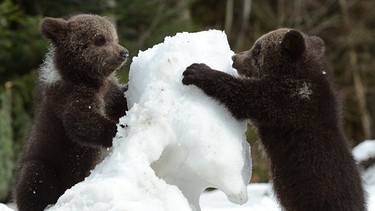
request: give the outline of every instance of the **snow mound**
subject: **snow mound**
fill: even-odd
[[[236,71],[231,66],[231,57],[234,53],[230,50],[225,32],[214,30],[193,33],[179,33],[173,37],[166,37],[164,42],[138,54],[133,60],[130,68],[129,81],[129,88],[126,94],[129,110],[126,117],[121,118],[114,144],[113,150],[107,158],[93,170],[90,176],[67,191],[50,210],[116,210],[139,211],[148,210],[152,211],[163,210],[169,211],[200,210],[199,197],[203,190],[209,187],[216,187],[223,191],[231,202],[242,204],[247,201],[247,186],[251,173],[250,149],[245,137],[246,123],[238,121],[232,117],[228,110],[194,86],[184,86],[181,81],[183,71],[192,63],[205,63],[213,68],[237,75]]]

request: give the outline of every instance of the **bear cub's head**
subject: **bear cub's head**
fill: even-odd
[[[116,28],[108,18],[89,14],[82,14],[73,16],[67,20],[60,18],[45,18],[41,23],[40,29],[42,34],[51,42],[52,46],[53,62],[60,76],[65,80],[83,83],[90,83],[96,85],[101,82],[124,64],[129,54],[127,49],[118,44],[118,38]]]
[[[239,53],[233,56],[233,66],[238,72],[242,76],[246,78],[260,78],[266,76],[279,76],[288,74],[297,75],[308,75],[310,71],[326,69],[324,66],[324,61],[325,46],[323,40],[315,36],[310,36],[293,29],[283,28],[270,32],[257,39],[250,50]]]

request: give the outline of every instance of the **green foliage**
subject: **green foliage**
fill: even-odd
[[[13,137],[11,113],[11,104],[12,106],[11,97],[11,92],[10,85],[8,82],[7,86],[0,88],[0,170],[1,168],[0,175],[0,202],[4,202],[8,196],[12,179],[14,167],[14,163],[13,156],[14,158],[13,145]]]
[[[33,87],[35,75],[35,71],[32,71],[31,74],[25,75],[15,81],[9,81],[4,84],[4,86],[0,87],[0,170],[0,202],[5,202],[11,191],[11,186],[15,181],[15,172],[19,156],[26,139],[31,123],[31,106],[34,99],[33,96]]]
[[[87,0],[83,1],[79,0],[57,0],[53,1],[49,0],[15,0],[26,13],[30,15],[40,15],[52,17],[67,17],[74,14],[79,13],[94,13],[99,14],[115,6],[116,4],[116,0]]]
[[[130,54],[136,55],[139,50],[144,50],[160,42],[162,42],[165,36],[173,36],[175,33],[183,31],[189,31],[193,29],[192,23],[189,17],[189,6],[192,0],[182,1],[179,3],[167,3],[170,1],[150,0],[141,0],[137,1],[129,0],[119,1],[117,7],[110,10],[108,12],[113,15],[116,21],[118,30],[121,40],[130,51]]]
[[[27,73],[33,68],[39,64],[45,51],[46,47],[45,48],[46,43],[42,38],[39,32],[39,22],[41,18],[37,16],[34,17],[25,15],[18,5],[13,4],[11,0],[4,0],[0,5],[0,49],[0,85],[7,81]]]
[[[130,58],[137,55],[140,50],[146,50],[154,45],[163,41],[166,36],[174,36],[177,32],[188,31],[193,31],[194,27],[189,17],[189,5],[195,1],[191,0],[181,1],[177,3],[172,1],[148,0],[140,0],[136,1],[130,0],[117,1],[117,6],[103,12],[103,15],[111,16],[115,20],[121,44],[130,51]],[[123,74],[120,70],[119,75],[123,82],[127,81],[127,74]],[[127,72],[129,69],[131,60],[129,60],[124,68]]]
[[[24,145],[31,123],[32,104],[34,100],[33,91],[35,75],[35,71],[33,71],[29,74],[25,75],[14,81],[9,81],[4,84],[4,86],[0,87],[0,170],[0,202],[5,202],[11,191],[11,186],[15,181],[15,172],[18,160],[21,150]]]

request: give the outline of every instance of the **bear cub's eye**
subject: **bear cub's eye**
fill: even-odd
[[[100,35],[96,37],[95,41],[95,45],[98,46],[103,46],[106,42],[106,40],[104,36]]]
[[[261,52],[261,45],[259,44],[257,44],[254,48],[252,52],[253,57],[254,56],[258,56]]]

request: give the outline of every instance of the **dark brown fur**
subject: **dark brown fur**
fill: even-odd
[[[309,36],[295,30],[281,29],[271,32],[258,39],[250,50],[238,54],[233,57],[233,66],[243,78],[237,78],[222,72],[216,71],[203,64],[192,64],[184,73],[183,84],[188,85],[192,84],[199,87],[207,94],[225,105],[237,119],[249,119],[253,122],[257,129],[266,153],[270,159],[273,187],[279,202],[286,211],[361,211],[366,209],[364,193],[359,172],[350,152],[343,132],[341,112],[331,80],[327,75],[328,69],[324,57],[325,46],[322,40],[314,36]]]
[[[118,44],[117,35],[113,24],[106,18],[94,15],[76,15],[67,20],[56,18],[45,18],[41,24],[41,32],[52,44],[48,58],[42,69],[39,79],[39,100],[33,126],[20,164],[20,172],[15,191],[15,198],[19,211],[30,211],[43,210],[49,204],[54,204],[61,195],[69,188],[84,179],[101,159],[107,154],[107,148],[112,146],[112,140],[115,135],[119,118],[124,115],[127,108],[126,98],[124,96],[125,86],[120,85],[114,73],[125,61],[128,54],[127,50]]]

